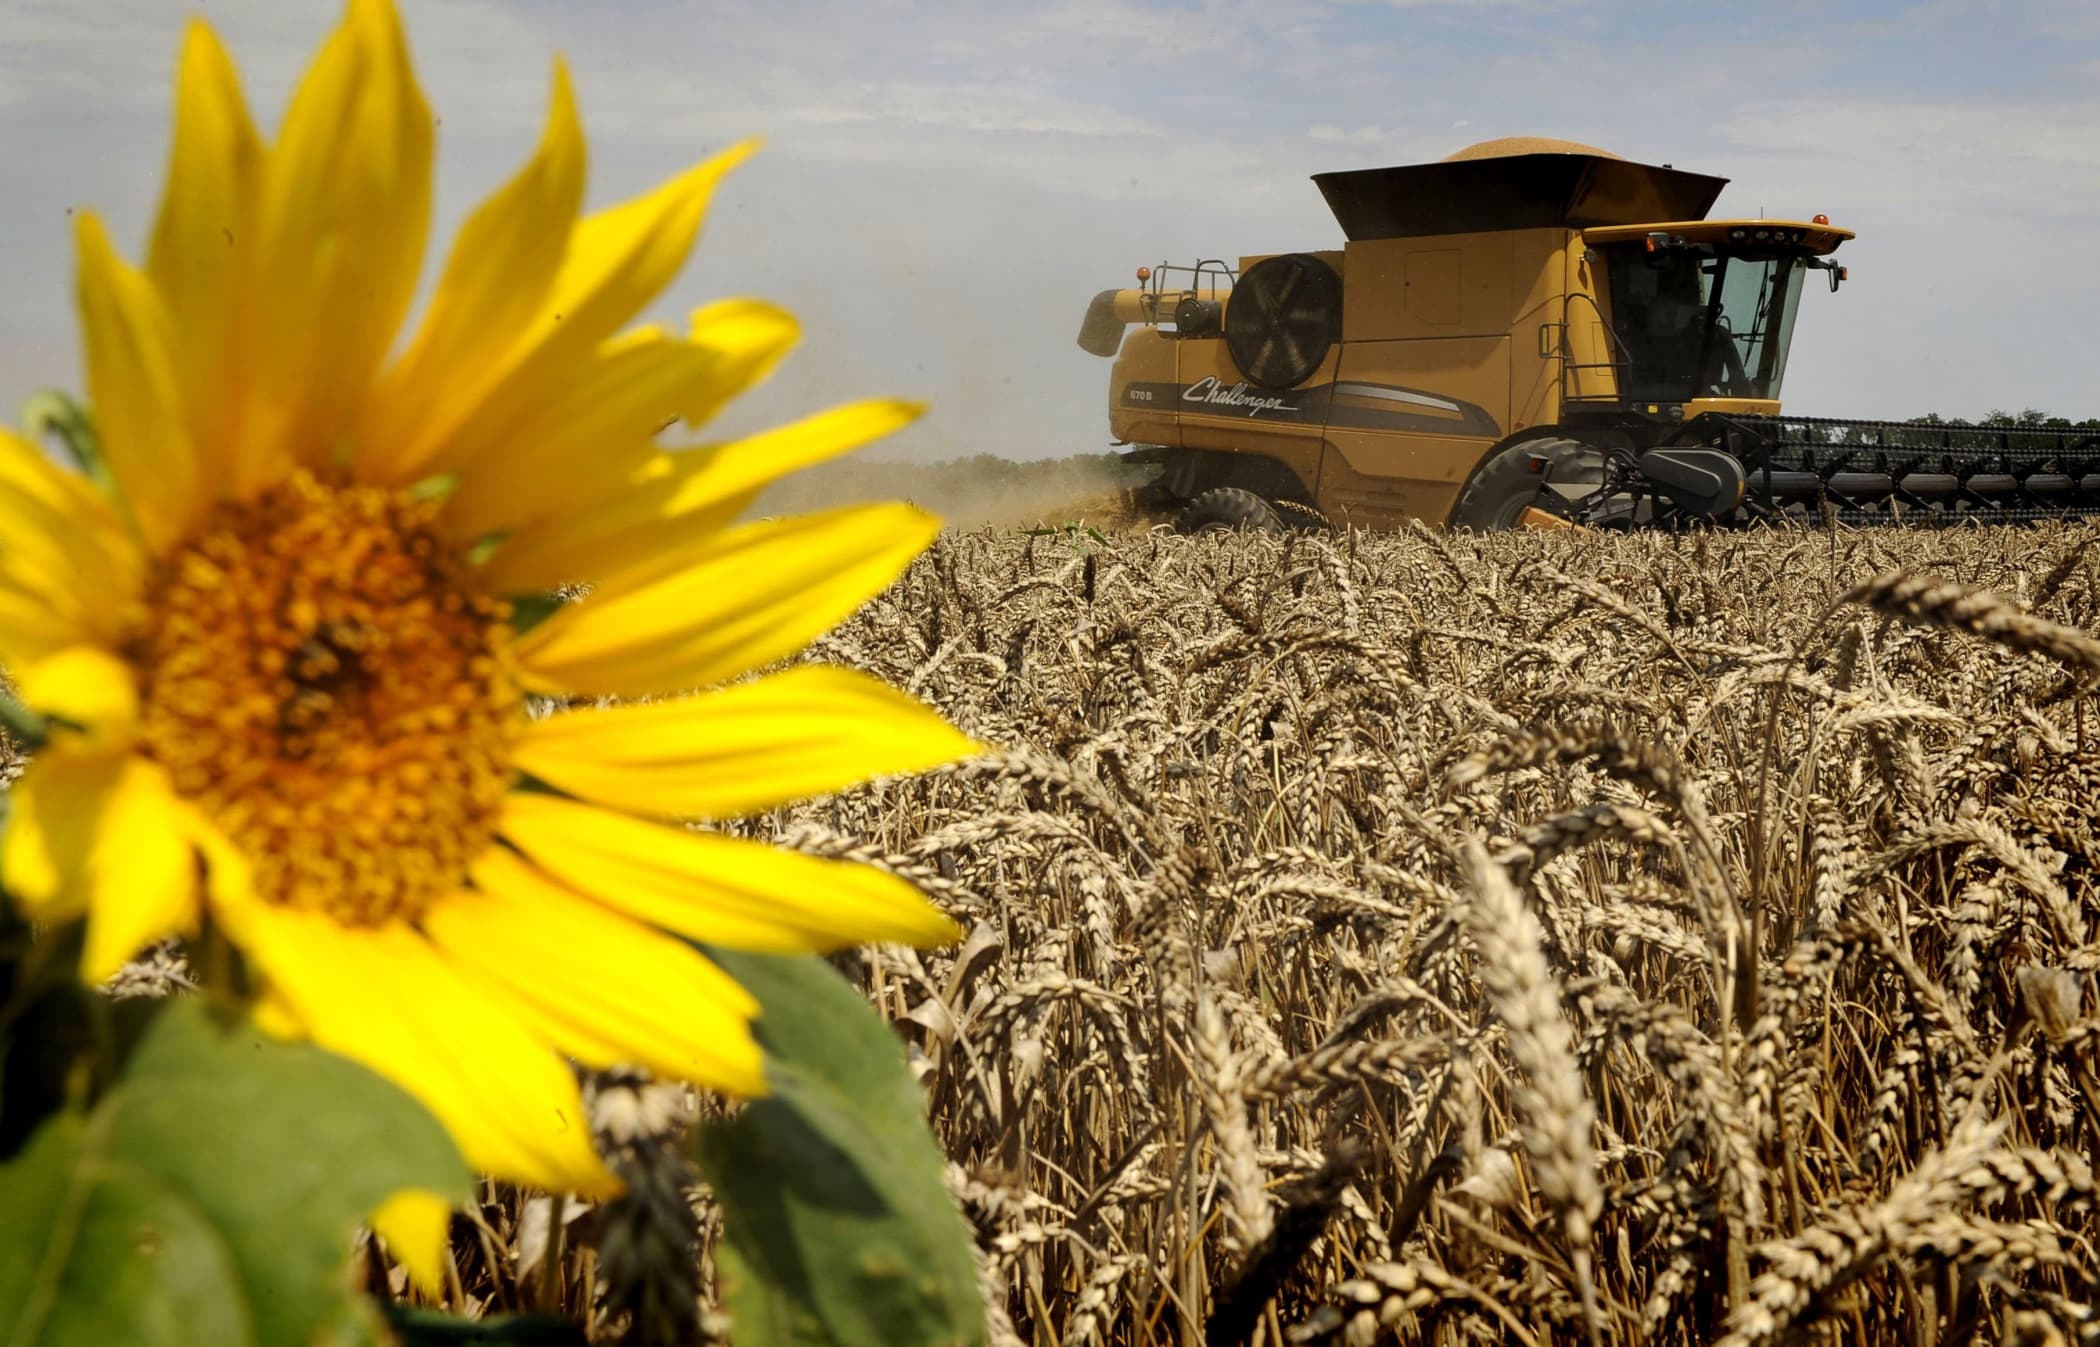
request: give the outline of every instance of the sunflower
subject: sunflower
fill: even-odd
[[[54,465],[21,437],[0,432],[0,661],[53,733],[14,788],[0,878],[33,920],[86,919],[83,977],[101,981],[149,941],[207,931],[235,951],[261,1021],[367,1065],[419,1098],[481,1171],[553,1190],[605,1195],[619,1186],[592,1145],[568,1060],[624,1063],[744,1095],[765,1090],[751,998],[695,945],[782,952],[951,938],[952,925],[898,878],[689,826],[956,759],[974,746],[928,709],[869,676],[810,664],[762,675],[886,586],[937,531],[934,518],[897,503],[737,524],[767,481],[895,430],[919,410],[894,400],[848,405],[761,435],[669,453],[656,440],[671,421],[696,424],[771,368],[796,336],[787,314],[750,300],[699,309],[684,332],[625,327],[684,264],[714,185],[750,148],[733,148],[634,200],[581,216],[586,149],[566,71],[556,62],[544,134],[524,167],[466,218],[413,335],[395,342],[415,296],[430,212],[433,124],[389,0],[354,0],[293,94],[274,145],[258,137],[228,55],[208,25],[191,24],[180,57],[170,170],[142,269],[121,260],[92,213],[77,216],[78,296],[103,483]],[[567,583],[589,584],[581,602],[529,602]]]

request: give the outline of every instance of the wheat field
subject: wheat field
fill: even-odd
[[[956,949],[865,951],[839,960],[903,1036],[977,1247],[996,1347],[1215,1343],[2059,1343],[2100,1341],[2093,1151],[2100,1138],[2099,731],[2100,525],[1922,532],[1450,536],[1432,532],[1205,536],[1067,529],[949,533],[894,587],[807,655],[873,670],[938,707],[995,751],[930,776],[876,784],[735,826],[818,855],[855,858],[909,877],[972,932]],[[634,1076],[591,1078],[595,1124],[633,1192],[597,1210],[493,1186],[455,1225],[449,1308],[473,1314],[553,1308],[590,1324],[593,1341],[668,1345],[724,1335],[710,1284],[719,1222],[680,1141],[717,1103]],[[182,985],[164,951],[133,968],[118,991]],[[399,1296],[404,1274],[367,1243],[366,1283]]]
[[[792,810],[755,826],[806,850],[894,867],[974,929],[959,950],[872,952],[853,971],[909,1042],[957,1193],[979,1236],[997,1343],[2055,1341],[2100,1339],[2091,1158],[2100,1129],[2095,1006],[2100,725],[2087,725],[2100,649],[2100,529],[2060,526],[2015,530],[1623,536],[1312,533],[1241,536],[954,533],[812,656],[872,669],[932,702],[999,752],[954,770]]]

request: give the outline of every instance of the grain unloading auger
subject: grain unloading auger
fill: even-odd
[[[1572,142],[1524,139],[1479,144],[1436,163],[1314,176],[1347,239],[1341,249],[1140,268],[1138,288],[1104,291],[1092,301],[1078,343],[1093,355],[1114,356],[1109,426],[1129,459],[1161,466],[1155,490],[1189,528],[1273,524],[1295,509],[1380,528],[1414,518],[1478,529],[1569,523],[1617,527],[1835,517],[1855,522],[2009,521],[2100,513],[2100,437],[2091,429],[1993,428],[1782,416],[1779,399],[1796,312],[1810,272],[1836,291],[1847,273],[1831,256],[1852,232],[1814,219],[1704,219],[1726,180],[1627,160]]]

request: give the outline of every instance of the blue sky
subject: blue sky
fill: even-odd
[[[593,153],[592,200],[613,202],[745,134],[765,134],[770,148],[725,185],[693,266],[656,308],[666,318],[722,294],[761,294],[804,317],[805,346],[775,379],[725,418],[732,432],[868,393],[927,397],[935,412],[880,452],[929,459],[983,451],[1030,458],[1103,448],[1107,367],[1072,343],[1087,299],[1144,262],[1330,245],[1340,237],[1307,177],[1316,171],[1420,161],[1494,135],[1549,134],[1732,179],[1719,211],[1829,216],[1861,233],[1844,251],[1854,283],[1806,297],[1785,393],[1791,411],[1830,415],[1978,414],[1997,405],[2100,415],[2091,319],[2100,308],[2100,3],[2051,0],[2017,4],[1569,4],[1546,0],[1310,0],[1296,4],[1043,0],[1023,5],[942,3],[403,0],[423,82],[440,118],[439,227],[448,228],[530,150],[553,51],[572,61]],[[0,0],[0,417],[37,385],[77,382],[66,209],[93,205],[136,251],[158,189],[172,59],[185,15],[205,12],[231,44],[267,126],[336,8],[309,0]]]

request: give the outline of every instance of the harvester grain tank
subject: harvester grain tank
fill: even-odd
[[[1109,427],[1129,459],[1160,466],[1155,492],[1179,509],[1184,527],[1267,525],[1307,512],[1379,528],[1413,518],[1479,529],[1572,522],[1606,526],[1667,525],[1691,520],[2024,518],[2100,511],[2100,441],[2090,432],[1782,417],[1779,399],[1796,315],[1812,272],[1835,293],[1847,273],[1831,256],[1853,235],[1819,214],[1810,219],[1706,219],[1726,179],[1634,162],[1573,142],[1524,138],[1481,143],[1435,163],[1314,175],[1346,241],[1341,248],[1139,268],[1139,285],[1096,295],[1078,339],[1091,354],[1114,357]]]

